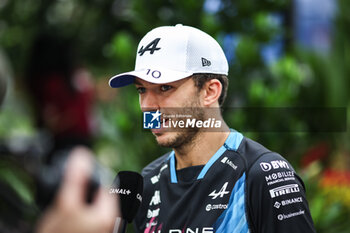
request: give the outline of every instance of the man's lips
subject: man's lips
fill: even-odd
[[[169,119],[168,118],[164,119],[162,119],[161,117],[160,121],[161,123],[161,127],[158,129],[151,129],[151,131],[152,133],[157,135],[158,134],[162,133],[164,131],[163,124],[164,123],[167,123]],[[164,120],[164,122],[162,121]]]

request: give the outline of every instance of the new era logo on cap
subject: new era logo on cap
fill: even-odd
[[[188,26],[184,26],[179,24],[175,26],[166,26],[155,28],[146,34],[139,43],[136,56],[135,70],[118,75],[111,78],[109,83],[111,87],[120,87],[134,83],[134,78],[139,78],[148,82],[158,84],[170,83],[190,76],[196,73],[204,73],[228,75],[228,62],[222,49],[215,39],[204,32],[198,29]]]
[[[202,64],[203,68],[205,66],[210,66],[211,64],[212,63],[208,60],[202,57],[201,60],[202,60]]]

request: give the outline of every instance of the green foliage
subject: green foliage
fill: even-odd
[[[325,190],[325,189],[320,187],[319,182],[313,178],[308,177],[304,177],[304,181],[307,188],[307,195],[309,202],[311,214],[316,227],[317,233],[346,233],[349,229],[349,225],[348,220],[350,216],[350,209],[341,202],[335,198],[333,192],[330,196]]]

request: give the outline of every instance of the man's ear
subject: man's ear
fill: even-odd
[[[219,107],[219,105],[218,100],[221,94],[222,90],[222,86],[221,82],[217,79],[212,79],[208,81],[207,81],[204,86],[203,88],[204,92],[204,97],[203,102],[204,106],[211,107]]]

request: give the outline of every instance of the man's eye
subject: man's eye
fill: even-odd
[[[146,89],[143,87],[138,87],[136,88],[138,93],[141,94],[145,93]]]
[[[160,89],[162,90],[160,91],[167,91],[172,88],[172,86],[166,85],[161,85]]]

